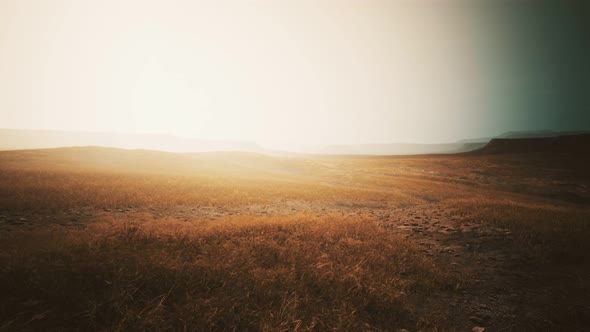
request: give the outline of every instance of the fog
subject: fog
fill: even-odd
[[[463,1],[181,1],[113,1],[67,1],[1,0],[0,8],[0,127],[104,132],[164,134],[193,139],[255,142],[267,148],[300,149],[311,145],[407,142],[426,143],[451,142],[464,138],[495,135],[507,130],[532,129],[585,129],[588,115],[577,110],[561,116],[563,110],[545,110],[543,121],[534,122],[523,103],[508,105],[503,97],[529,92],[532,85],[523,83],[532,76],[525,70],[516,79],[510,70],[513,45],[509,38],[510,32],[497,18],[511,6],[498,9]],[[583,73],[578,87],[583,94],[587,79]],[[545,100],[536,87],[535,98],[543,105]],[[512,107],[523,107],[516,120]],[[555,89],[547,93],[556,105]]]

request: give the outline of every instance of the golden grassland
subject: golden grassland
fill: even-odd
[[[508,250],[523,256],[539,270],[566,269],[581,278],[590,273],[590,244],[589,177],[583,166],[588,157],[508,156],[327,157],[323,156],[275,157],[244,153],[177,154],[97,148],[58,149],[0,152],[0,214],[41,219],[35,227],[7,227],[0,229],[0,330],[85,330],[108,331],[147,330],[309,331],[316,330],[450,330],[463,328],[438,304],[425,311],[424,307],[443,292],[458,292],[469,285],[473,270],[467,266],[451,271],[446,261],[424,254],[412,238],[391,230],[397,219],[386,224],[353,209],[375,206],[401,216],[410,209],[435,209],[448,211],[460,223],[477,221],[483,228],[505,227]],[[263,216],[247,213],[251,205],[282,206],[292,201],[348,208],[321,215],[306,209],[287,215],[276,213]],[[204,207],[242,210],[213,220],[197,217],[183,220],[174,214],[174,207]],[[97,216],[80,227],[67,227],[42,220],[76,208],[91,211]],[[144,211],[166,211],[158,217],[146,212],[141,217],[121,219],[109,211],[130,207]],[[570,282],[570,292],[585,291],[588,282]],[[555,311],[556,321],[568,316]]]
[[[480,199],[457,200],[450,203],[455,207],[454,213],[463,219],[478,220],[488,227],[498,226],[506,228],[511,231],[510,237],[515,249],[524,253],[528,259],[538,262],[542,262],[554,265],[572,265],[576,267],[588,268],[590,244],[588,237],[590,233],[590,212],[588,205],[572,206],[565,204],[557,204],[541,203],[533,201],[522,201],[480,198]]]
[[[51,301],[64,307],[51,309],[58,312],[40,312],[38,317],[28,317],[27,327],[60,328],[66,322],[72,328],[99,330],[225,330],[304,331],[321,329],[358,330],[409,324],[412,314],[408,295],[417,292],[430,292],[452,285],[451,279],[430,260],[418,253],[407,241],[372,224],[357,220],[321,219],[299,216],[284,219],[270,218],[246,220],[237,218],[214,223],[181,223],[173,221],[162,221],[143,224],[99,223],[85,230],[67,232],[48,230],[44,233],[12,235],[9,239],[2,239],[2,264],[4,268],[1,280],[3,298],[2,313],[18,321],[19,314],[36,305],[23,299]]]

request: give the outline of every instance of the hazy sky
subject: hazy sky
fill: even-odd
[[[590,7],[582,1],[557,1],[347,0],[240,1],[58,0],[0,0],[0,127],[155,133],[167,133],[194,138],[255,141],[267,146],[294,146],[313,144],[392,142],[439,142],[497,134],[510,130],[554,129],[559,130],[590,129]]]

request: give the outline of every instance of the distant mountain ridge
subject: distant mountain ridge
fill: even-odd
[[[198,152],[221,151],[262,152],[262,148],[255,143],[247,142],[202,140],[181,138],[172,135],[158,134],[123,134],[119,133],[63,131],[49,130],[5,129],[0,129],[0,150],[17,150],[85,146],[98,146],[131,149],[139,149],[156,150],[172,152]]]
[[[326,154],[357,155],[405,155],[428,154],[438,154],[463,152],[479,148],[487,143],[468,143],[470,144],[458,143],[428,144],[402,143],[394,143],[392,144],[369,144],[347,145],[331,145],[319,151],[319,153]]]
[[[590,154],[590,134],[572,134],[566,135],[545,137],[523,138],[497,138],[493,139],[483,147],[479,149],[467,153],[476,155],[487,154],[511,154],[534,153],[569,154],[582,154],[586,155]]]
[[[580,134],[590,134],[590,131],[577,131],[561,132],[548,130],[536,131],[517,131],[507,132],[494,137],[488,137],[465,139],[452,143],[430,144],[403,143],[363,144],[346,144],[322,146],[298,153],[285,151],[268,150],[252,142],[201,140],[176,137],[172,135],[158,134],[132,134],[46,130],[6,129],[0,129],[0,150],[15,150],[89,146],[113,147],[118,148],[155,150],[171,152],[200,152],[223,151],[252,152],[281,155],[318,154],[345,155],[407,155],[430,154],[446,154],[459,153],[477,150],[484,147],[490,142],[495,139],[546,138]]]
[[[429,154],[449,154],[473,151],[482,148],[491,141],[498,138],[509,139],[552,137],[557,137],[565,135],[590,134],[590,131],[571,131],[563,132],[547,130],[539,131],[514,131],[506,132],[494,137],[485,137],[459,140],[453,143],[431,144],[400,143],[386,144],[369,144],[347,145],[334,145],[328,146],[321,150],[320,153],[331,154],[368,155],[406,155]]]
[[[462,143],[486,143],[496,138],[504,138],[508,139],[523,138],[535,138],[552,137],[556,137],[566,135],[589,134],[590,131],[563,131],[541,130],[536,131],[509,131],[493,137],[482,137],[478,138],[464,139],[457,142]]]

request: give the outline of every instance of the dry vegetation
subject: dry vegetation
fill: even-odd
[[[395,157],[274,157],[242,153],[176,154],[96,148],[71,148],[65,149],[0,152],[0,330],[97,330],[226,330],[247,331],[374,330],[468,330],[477,325],[493,330],[583,330],[590,321],[590,260],[586,255],[590,250],[589,176],[584,168],[589,157],[541,154],[488,156],[478,155]]]
[[[171,221],[123,224],[100,223],[81,231],[60,232],[55,230],[34,234],[21,234],[2,241],[4,271],[1,281],[3,297],[2,314],[12,320],[4,322],[6,326],[25,326],[32,329],[43,329],[63,327],[96,330],[255,330],[278,331],[326,329],[355,330],[409,325],[413,319],[408,296],[415,292],[432,292],[448,285],[449,280],[430,260],[422,256],[405,240],[368,223],[330,218],[320,219],[303,216],[283,219],[269,218],[246,220],[237,218],[214,223],[182,223]],[[36,310],[36,316],[28,313]]]

